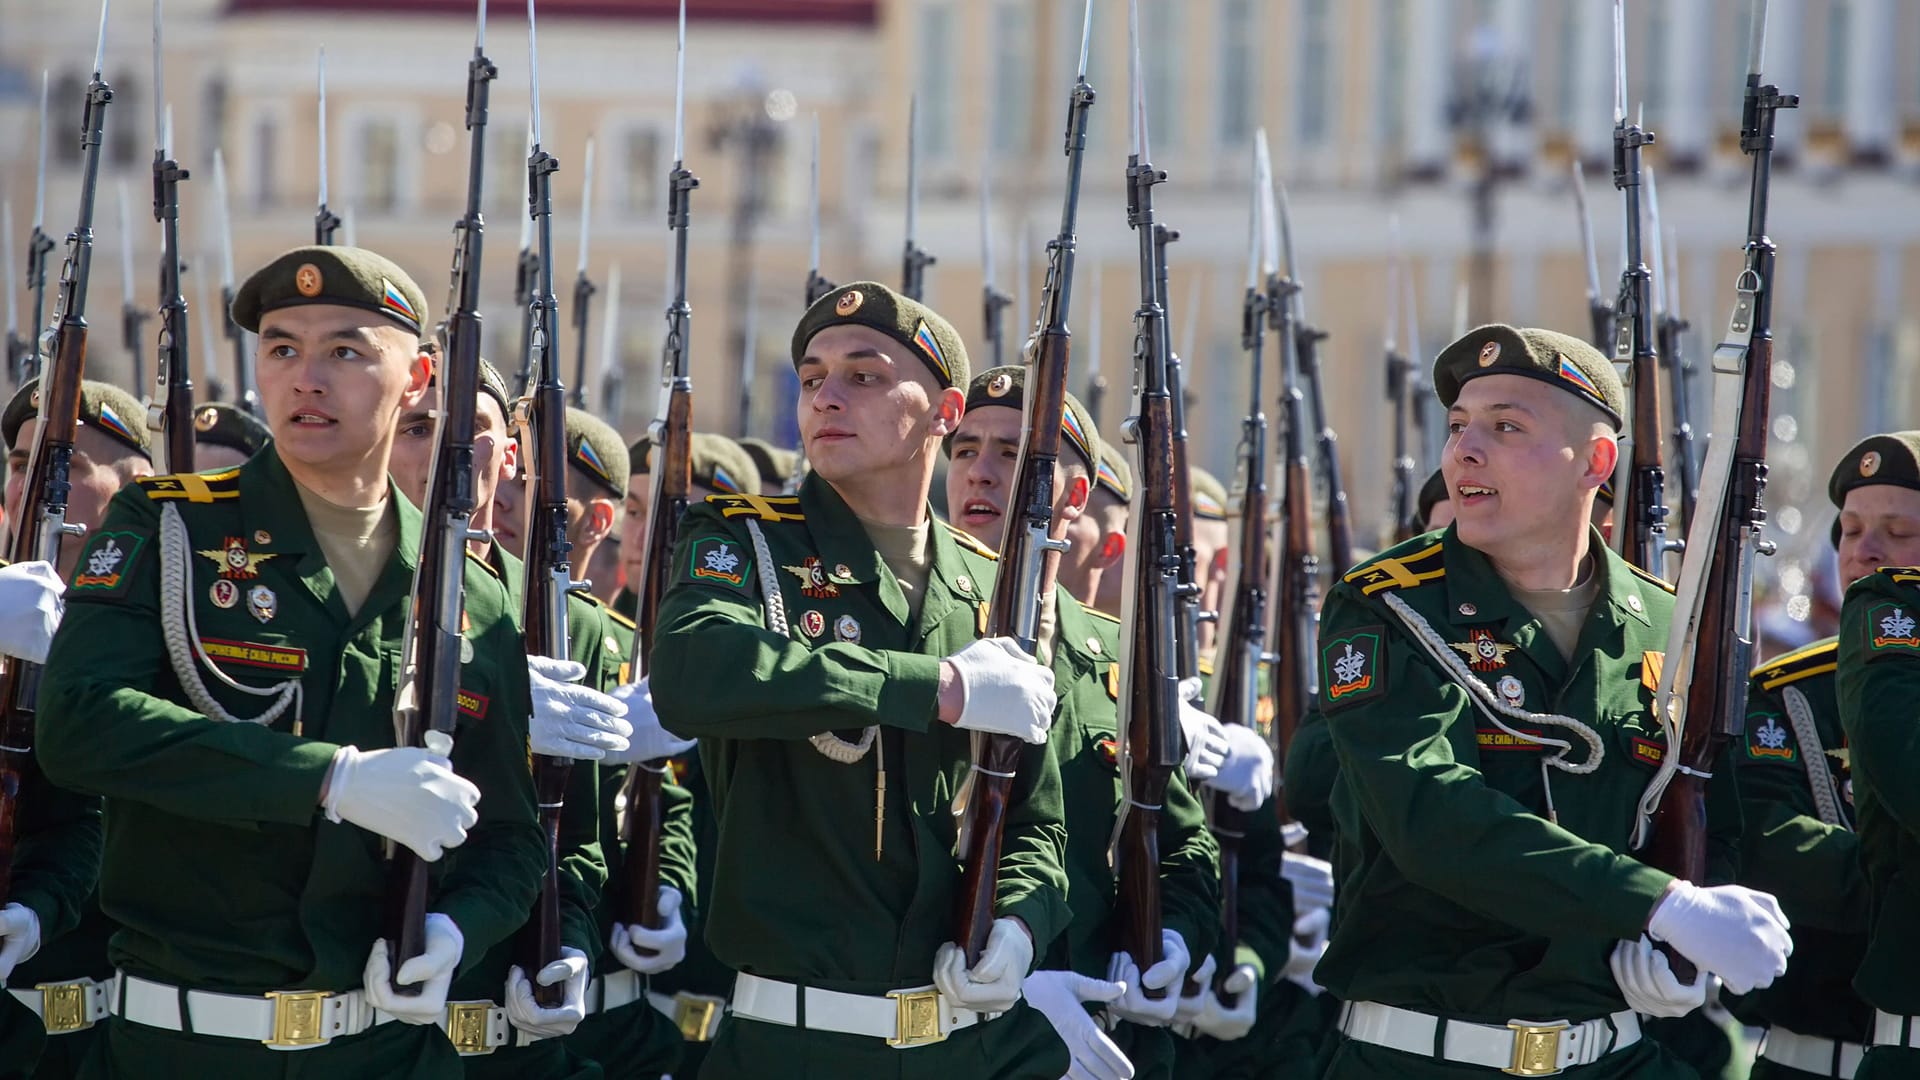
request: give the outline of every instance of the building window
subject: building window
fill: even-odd
[[[1406,109],[1405,74],[1407,63],[1407,0],[1384,0],[1381,19],[1380,60],[1376,92],[1378,128],[1381,142],[1392,150],[1398,150],[1403,144],[1406,133]]]
[[[919,72],[916,84],[918,107],[918,152],[922,160],[943,160],[953,153],[953,108],[955,20],[951,3],[929,3],[922,9],[920,24]]]
[[[1317,146],[1324,142],[1328,134],[1332,97],[1330,80],[1333,43],[1329,0],[1304,0],[1301,10],[1300,52],[1298,65],[1300,84],[1297,98],[1296,135],[1304,146]]]
[[[1140,31],[1143,73],[1147,97],[1149,150],[1178,145],[1184,124],[1180,123],[1183,62],[1185,0],[1154,0],[1142,6]]]
[[[1018,155],[1030,149],[1034,103],[1033,97],[1034,27],[1033,10],[1027,0],[1004,0],[992,8],[990,46],[994,59],[992,110],[986,121],[991,137],[991,147],[997,157]]]
[[[347,173],[354,177],[354,206],[362,213],[383,214],[392,213],[398,208],[402,195],[400,137],[397,124],[392,120],[369,118],[357,127],[352,144],[354,149],[353,166]]]
[[[1647,33],[1643,79],[1644,92],[1640,102],[1628,102],[1630,119],[1638,114],[1637,104],[1644,104],[1648,113],[1657,116],[1663,115],[1669,104],[1671,96],[1670,73],[1668,58],[1673,27],[1672,10],[1665,5],[1655,4],[1648,9]]]
[[[486,151],[487,163],[484,197],[490,214],[498,220],[516,227],[521,219],[528,217],[526,193],[530,129],[524,116],[502,116],[496,113],[489,120]]]
[[[257,113],[253,118],[248,138],[248,201],[257,211],[271,207],[276,203],[279,185],[278,168],[279,155],[278,140],[281,118],[271,113]]]
[[[1232,145],[1242,143],[1250,137],[1255,121],[1256,87],[1254,77],[1252,52],[1257,34],[1251,0],[1221,0],[1219,15],[1218,92],[1219,139],[1223,144]]]
[[[668,164],[663,159],[663,141],[659,132],[651,128],[631,128],[619,134],[615,142],[617,148],[612,180],[615,207],[620,214],[633,218],[643,218],[659,214],[665,207],[663,188]]]
[[[1555,50],[1559,61],[1554,65],[1554,98],[1558,127],[1563,133],[1579,130],[1581,118],[1577,115],[1581,107],[1578,79],[1580,70],[1579,16],[1571,4],[1560,8],[1557,14]]]
[[[1822,116],[1836,119],[1844,114],[1847,104],[1848,89],[1850,25],[1853,6],[1849,3],[1833,2],[1828,9],[1825,31],[1826,37],[1823,61],[1822,84],[1823,90],[1816,108]]]

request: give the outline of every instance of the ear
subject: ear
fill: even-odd
[[[501,473],[501,479],[508,480],[517,478],[518,474],[519,441],[514,438],[507,438],[505,443]]]
[[[1076,521],[1086,511],[1091,491],[1091,484],[1085,475],[1069,474],[1060,516],[1067,522]]]
[[[417,353],[408,373],[408,381],[403,392],[403,403],[409,407],[418,403],[424,395],[430,385],[434,372],[434,358],[422,351]]]
[[[1122,532],[1115,531],[1107,533],[1100,547],[1098,555],[1098,563],[1103,570],[1114,568],[1122,563],[1126,550],[1126,535]]]
[[[584,519],[581,526],[583,534],[581,538],[583,544],[596,544],[605,540],[612,532],[617,516],[615,506],[609,498],[597,496],[588,502]]]
[[[929,431],[932,436],[943,439],[956,430],[959,422],[965,411],[965,394],[957,388],[947,387],[941,391],[934,403],[934,412]]]
[[[1597,490],[1599,485],[1613,476],[1618,462],[1620,450],[1618,440],[1610,436],[1597,436],[1589,441],[1587,460],[1587,472],[1583,479],[1590,482],[1589,486]]]

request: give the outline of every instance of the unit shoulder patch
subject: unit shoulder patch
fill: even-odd
[[[1920,621],[1916,621],[1915,609],[1909,605],[1891,601],[1875,605],[1868,610],[1865,620],[1865,644],[1870,654],[1894,651],[1920,652]]]
[[[1746,757],[1751,760],[1791,763],[1798,759],[1797,740],[1789,725],[1782,724],[1778,716],[1768,712],[1751,715],[1747,718],[1745,741]]]
[[[212,473],[185,473],[139,478],[134,482],[150,500],[181,500],[194,503],[210,503],[215,501],[237,499],[240,495],[237,480],[240,467]]]
[[[1758,680],[1763,691],[1770,691],[1810,677],[1835,671],[1837,667],[1838,638],[1821,641],[1768,660],[1752,670],[1751,678]]]
[[[727,518],[749,516],[766,521],[801,521],[805,519],[798,496],[767,496],[743,493],[739,494],[717,494],[707,497],[706,502],[717,509]]]
[[[752,561],[749,551],[731,536],[709,535],[696,538],[691,545],[685,580],[697,583],[724,585],[738,589],[744,588],[750,574]]]
[[[1441,542],[1436,541],[1429,546],[1401,556],[1382,555],[1355,568],[1344,576],[1343,582],[1360,588],[1364,595],[1370,596],[1389,589],[1406,589],[1442,579],[1445,573]]]
[[[1373,625],[1356,628],[1340,637],[1322,641],[1320,682],[1322,699],[1329,712],[1355,702],[1381,696],[1386,690],[1385,667],[1382,661],[1384,642],[1384,626]]]
[[[75,591],[90,591],[107,593],[123,591],[130,578],[129,565],[148,538],[126,530],[93,533],[75,564],[75,575],[70,587]]]

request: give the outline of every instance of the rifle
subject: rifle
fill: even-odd
[[[1179,559],[1179,585],[1176,595],[1177,675],[1182,680],[1198,677],[1198,626],[1215,615],[1200,611],[1201,587],[1193,529],[1191,478],[1185,420],[1186,394],[1184,389],[1182,352],[1173,349],[1169,340],[1167,367],[1168,392],[1171,404],[1171,434],[1173,459],[1172,494],[1174,509],[1175,546]],[[1167,247],[1182,234],[1157,221],[1153,227],[1155,251],[1155,287],[1161,320],[1171,335],[1171,313],[1169,301]]]
[[[902,294],[916,301],[923,300],[925,269],[938,260],[917,244],[918,185],[917,180],[918,151],[917,144],[917,94],[910,98],[906,203],[906,230],[903,254]]]
[[[178,231],[179,209],[178,184],[189,179],[191,174],[170,157],[173,135],[171,106],[164,104],[162,53],[162,0],[153,0],[154,103],[156,144],[152,168],[154,219],[161,225],[162,241],[159,288],[161,329],[156,360],[156,383],[146,420],[152,439],[154,469],[161,474],[193,471],[195,438],[187,303],[181,281],[182,264]]]
[[[14,244],[12,203],[10,199],[0,198],[0,268],[4,268],[4,278],[0,283],[5,293],[5,359],[7,371],[16,388],[21,382],[28,363],[28,352],[33,346],[31,340],[19,334],[16,292],[18,285],[12,255]]]
[[[684,165],[684,100],[686,37],[686,0],[679,1],[673,169],[669,176],[668,226],[673,235],[673,278],[666,313],[667,334],[663,345],[659,394],[649,434],[654,459],[647,531],[638,581],[629,583],[639,596],[629,666],[636,680],[644,673],[662,603],[672,576],[672,553],[678,540],[681,520],[690,498],[692,392],[689,343],[691,309],[686,296],[691,193],[700,182]],[[626,809],[620,838],[626,850],[626,891],[625,924],[657,929],[661,926],[658,904],[663,813],[661,790],[667,759],[637,762],[629,769],[623,791]]]
[[[751,258],[745,258],[742,274],[744,281],[743,294],[740,298],[741,308],[739,396],[737,418],[737,429],[743,439],[751,434],[752,428],[758,337],[758,269]],[[741,229],[738,235],[745,235],[747,230]]]
[[[1096,95],[1086,78],[1093,0],[1086,1],[1077,78],[1069,96],[1064,142],[1067,175],[1059,233],[1048,245],[1048,266],[1042,293],[1041,322],[1028,363],[1031,369],[1023,407],[1023,432],[1007,502],[1008,514],[1000,549],[1001,558],[987,612],[986,637],[1012,637],[1028,655],[1037,657],[1043,604],[1053,593],[1059,556],[1066,549],[1064,520],[1055,520],[1052,507],[1067,389],[1071,337],[1068,325],[1077,242],[1077,215],[1089,111]],[[962,856],[962,877],[956,904],[956,939],[963,947],[968,968],[978,963],[991,929],[1005,822],[1024,744],[1011,736],[985,736],[976,742],[976,761],[957,844]]]
[[[328,208],[328,192],[326,78],[325,48],[323,44],[318,50],[317,68],[318,72],[318,208],[315,218],[315,244],[332,246],[335,242],[335,234],[342,224],[342,219]]]
[[[1013,302],[1013,297],[996,286],[995,252],[992,235],[991,206],[991,161],[983,163],[981,177],[980,228],[983,257],[983,335],[988,344],[993,366],[998,367],[1005,363],[1004,334],[1004,312]]]
[[[223,153],[217,146],[213,152],[214,188],[220,208],[221,284],[220,318],[224,333],[232,348],[235,371],[234,400],[239,406],[258,417],[261,411],[255,371],[256,356],[249,346],[247,333],[232,319],[230,314],[235,291],[235,279],[230,215]]]
[[[1614,339],[1614,310],[1600,294],[1597,256],[1590,213],[1588,208],[1583,165],[1577,155],[1572,162],[1572,188],[1576,205],[1581,248],[1584,256],[1592,341],[1601,350],[1611,350]]]
[[[206,383],[206,402],[222,401],[226,395],[226,389],[219,376],[219,356],[210,316],[211,306],[208,301],[206,275],[197,273],[194,277],[195,298],[192,307],[196,315],[197,332],[202,344],[203,372]]]
[[[541,269],[541,253],[534,249],[533,219],[531,215],[521,220],[519,253],[515,281],[515,302],[524,315],[520,338],[520,362],[515,391],[517,399],[530,393],[534,377],[531,345],[534,326],[533,297]],[[523,201],[532,206],[533,195],[530,178],[523,190]],[[533,127],[529,125],[526,146],[529,159],[533,154]]]
[[[1327,493],[1327,524],[1330,556],[1336,573],[1344,573],[1354,562],[1352,528],[1338,455],[1337,436],[1327,418],[1322,392],[1323,380],[1318,361],[1318,347],[1328,334],[1306,323],[1300,309],[1302,288],[1294,256],[1288,199],[1284,184],[1276,182],[1278,193],[1278,221],[1287,277],[1293,286],[1285,291],[1283,300],[1289,307],[1295,342],[1295,363],[1299,375],[1306,381],[1313,425],[1317,431],[1318,459]]]
[[[811,119],[811,154],[809,204],[810,235],[809,258],[809,272],[804,291],[804,300],[807,307],[837,288],[836,284],[823,278],[819,272],[821,260],[819,117],[815,112]]]
[[[74,451],[88,334],[85,312],[93,244],[93,218],[106,110],[114,95],[103,75],[108,0],[103,0],[92,78],[87,91],[81,128],[82,179],[76,225],[69,235],[52,321],[41,342],[51,362],[41,389],[39,412],[18,506],[8,507],[12,531],[6,551],[12,562],[44,560],[58,565],[65,537],[85,535],[85,525],[68,523],[71,461]],[[0,657],[0,904],[11,894],[15,842],[23,785],[36,769],[32,750],[41,667],[13,657]]]
[[[486,0],[479,0],[474,53],[469,62],[465,122],[470,135],[469,168],[465,213],[455,226],[445,358],[435,380],[439,393],[437,435],[422,518],[421,548],[412,589],[395,713],[397,745],[422,747],[450,757],[456,725],[464,610],[463,575],[472,517],[477,507],[474,456],[481,325],[479,306],[483,231],[482,192],[490,85],[498,70],[484,52]],[[429,888],[427,864],[405,846],[390,845],[391,891],[387,938],[393,947],[392,973],[425,950],[425,919]],[[418,994],[419,986],[393,983],[396,993]],[[529,652],[534,641],[529,625]]]
[[[1725,745],[1742,734],[1752,651],[1751,589],[1754,556],[1772,549],[1762,537],[1772,365],[1771,305],[1776,249],[1766,230],[1772,154],[1777,110],[1798,107],[1799,98],[1762,81],[1767,0],[1755,0],[1740,147],[1752,159],[1745,254],[1727,334],[1714,353],[1713,427],[1729,436],[1710,440],[1697,516],[1688,522],[1688,540],[1655,711],[1665,730],[1669,750],[1640,804],[1635,836],[1649,864],[1694,882],[1705,880],[1707,839],[1705,781]],[[1695,964],[1670,951],[1673,972],[1685,982],[1694,978]]]
[[[573,386],[566,401],[569,408],[586,409],[588,402],[587,387],[588,383],[587,360],[591,297],[598,291],[588,275],[588,267],[594,143],[589,139],[586,144],[583,171],[581,212],[577,272],[573,293],[572,320],[575,337],[576,358]]]
[[[25,368],[19,381],[40,376],[42,367],[42,345],[47,325],[44,320],[47,277],[47,260],[56,244],[44,230],[44,203],[46,175],[49,108],[49,71],[43,69],[39,111],[38,145],[34,211],[27,256],[27,274],[26,287],[33,292],[32,317]]]
[[[618,330],[621,287],[622,283],[619,263],[610,266],[607,288],[608,302],[602,330],[601,356],[599,372],[603,399],[603,409],[609,419],[617,423],[624,410],[624,366],[620,353]]]
[[[1420,531],[1416,516],[1416,463],[1411,453],[1409,428],[1414,416],[1412,396],[1415,378],[1415,361],[1397,348],[1396,335],[1401,296],[1400,277],[1403,272],[1399,239],[1399,219],[1397,213],[1390,218],[1390,229],[1394,239],[1394,248],[1388,270],[1389,277],[1384,344],[1387,396],[1393,408],[1392,461],[1393,480],[1388,529],[1389,545],[1409,538]]]
[[[1655,174],[1651,165],[1645,167],[1649,227],[1653,235],[1653,279],[1652,292],[1656,305],[1655,320],[1657,352],[1672,390],[1672,455],[1677,473],[1682,520],[1690,524],[1695,508],[1698,478],[1694,454],[1694,438],[1691,424],[1690,387],[1691,365],[1683,356],[1683,339],[1691,324],[1681,316],[1678,300],[1678,255],[1676,246],[1673,265],[1675,273],[1669,274],[1665,250],[1671,237],[1662,231]]]
[[[129,210],[129,189],[125,179],[120,179],[117,184],[119,230],[121,239],[120,253],[123,291],[123,302],[121,314],[123,345],[129,356],[132,373],[132,385],[138,387],[144,384],[144,326],[152,314],[137,303],[135,284],[133,249],[135,242]]]
[[[1651,274],[1643,257],[1640,189],[1642,147],[1652,144],[1655,137],[1627,117],[1625,83],[1624,0],[1613,0],[1616,77],[1613,180],[1624,201],[1625,262],[1615,309],[1615,334],[1610,353],[1631,398],[1627,429],[1631,448],[1631,463],[1623,460],[1616,471],[1615,490],[1620,498],[1614,541],[1622,556],[1642,569],[1663,578],[1667,550],[1662,428],[1664,420],[1660,391],[1660,368],[1651,325],[1652,301]]]
[[[1263,230],[1261,191],[1269,186],[1270,163],[1265,130],[1256,131],[1247,282],[1243,298],[1242,339],[1250,379],[1248,412],[1243,421],[1238,453],[1240,473],[1231,510],[1239,530],[1238,542],[1231,548],[1231,589],[1224,602],[1216,646],[1209,712],[1223,722],[1255,727],[1260,697],[1259,674],[1266,653],[1269,592],[1265,577],[1268,554],[1266,457],[1267,421],[1261,407],[1263,388],[1263,355],[1267,313],[1261,271]],[[1240,936],[1239,900],[1240,856],[1248,815],[1234,808],[1226,797],[1215,791],[1207,796],[1208,817],[1220,848],[1220,879],[1222,896],[1221,939],[1215,989],[1229,1007],[1238,998],[1221,990],[1233,970],[1233,953]]]

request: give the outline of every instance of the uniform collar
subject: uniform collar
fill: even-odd
[[[336,583],[305,514],[296,484],[271,443],[239,468],[238,482],[244,539],[260,551],[294,559],[293,571],[314,597],[343,623],[350,621],[337,595]],[[377,614],[393,603],[395,590],[409,592],[418,559],[422,522],[421,512],[401,494],[389,476],[388,497],[396,509],[396,558],[391,559],[358,613],[363,619]]]
[[[908,612],[905,596],[869,539],[864,525],[834,488],[817,474],[809,473],[797,493],[825,574],[835,584],[875,584],[882,604],[905,626]],[[946,524],[935,516],[928,506],[929,577],[918,620],[918,629],[923,633],[935,626],[958,602],[983,600],[988,583],[975,580]]]
[[[1064,589],[1056,586],[1054,593],[1056,608],[1056,631],[1054,645],[1054,665],[1057,669],[1064,660],[1078,674],[1096,669],[1100,664],[1117,662],[1120,657],[1111,653],[1104,640],[1111,635],[1103,635],[1095,621],[1082,604]]]
[[[1566,662],[1533,614],[1519,602],[1484,553],[1459,540],[1455,526],[1449,526],[1442,538],[1446,594],[1446,620],[1457,626],[1501,628],[1495,631],[1527,653],[1544,670],[1558,674],[1566,670]],[[1589,547],[1598,581],[1598,595],[1576,647],[1576,656],[1605,642],[1595,638],[1595,621],[1604,621],[1608,641],[1630,622],[1652,629],[1647,590],[1655,588],[1635,574],[1619,555],[1607,547],[1601,533],[1589,525]]]

